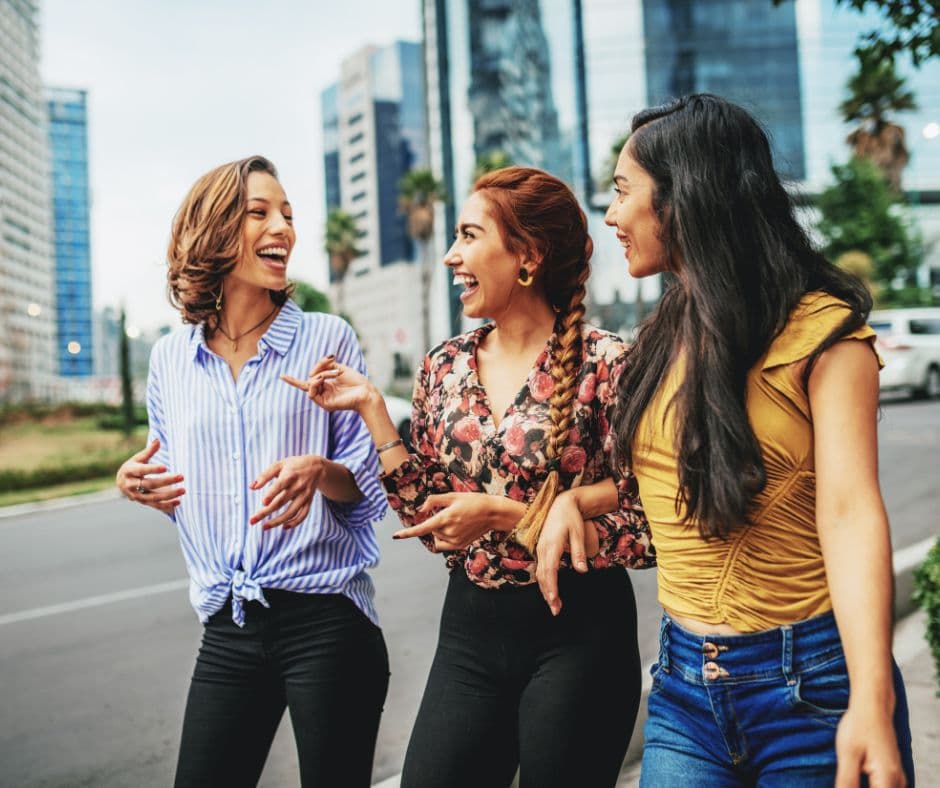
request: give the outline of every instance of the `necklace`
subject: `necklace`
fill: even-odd
[[[232,351],[235,352],[238,348],[238,340],[251,333],[264,324],[279,308],[276,304],[275,307],[258,323],[249,329],[233,337],[228,334],[222,326],[220,320],[217,326],[222,335],[232,343]]]

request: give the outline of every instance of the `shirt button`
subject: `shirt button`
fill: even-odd
[[[235,495],[234,498],[234,503],[238,504],[238,502],[239,504],[241,499],[239,495]]]
[[[232,456],[234,460],[239,460],[240,458],[240,453],[236,451],[235,453],[234,451]]]

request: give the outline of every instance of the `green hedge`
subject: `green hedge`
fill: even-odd
[[[41,402],[25,402],[23,403],[0,405],[0,426],[17,422],[40,420],[52,417],[67,417],[78,418],[98,416],[103,417],[121,414],[121,406],[98,402],[91,403],[71,402],[53,404]]]
[[[123,449],[101,454],[90,459],[73,461],[53,466],[43,466],[29,470],[12,469],[0,470],[0,492],[16,491],[90,479],[115,474],[120,465],[133,453],[131,449]]]
[[[933,656],[937,678],[940,683],[940,539],[939,537],[929,552],[923,564],[915,570],[914,576],[915,584],[914,601],[927,612],[927,626],[926,637]],[[936,694],[940,697],[940,688]]]

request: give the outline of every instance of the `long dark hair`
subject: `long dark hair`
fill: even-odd
[[[841,337],[863,325],[873,302],[858,279],[836,268],[816,251],[795,218],[792,202],[774,169],[769,142],[759,123],[741,108],[717,96],[698,93],[640,112],[633,119],[628,151],[654,181],[653,207],[659,219],[667,269],[671,271],[659,306],[642,325],[619,384],[619,405],[615,422],[617,455],[629,464],[639,421],[680,351],[684,362],[684,378],[669,406],[676,421],[679,488],[675,507],[685,506],[685,518],[696,521],[703,538],[722,537],[746,522],[754,496],[765,487],[766,475],[758,443],[745,412],[745,386],[748,372],[763,355],[805,293],[822,290],[846,302],[852,313],[810,356],[803,375],[804,387],[817,357]]]

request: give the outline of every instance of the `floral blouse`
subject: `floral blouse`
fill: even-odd
[[[530,503],[548,474],[545,446],[550,425],[549,400],[555,387],[549,369],[558,338],[553,333],[524,384],[496,427],[485,390],[477,374],[476,349],[494,325],[488,324],[442,343],[426,356],[416,378],[413,401],[412,436],[413,453],[407,461],[382,477],[390,504],[407,527],[426,519],[417,510],[429,495],[450,492],[482,492]],[[600,551],[589,563],[596,569],[616,565],[642,569],[656,565],[647,521],[638,497],[636,480],[632,473],[614,475],[609,463],[609,420],[616,396],[615,377],[622,369],[627,347],[617,336],[585,324],[583,328],[583,352],[571,431],[559,463],[561,490],[613,478],[618,485],[619,510],[593,519],[599,535]],[[535,558],[505,532],[493,530],[482,535],[466,549],[444,552],[450,570],[462,565],[471,581],[484,588],[535,583]],[[570,566],[570,556],[563,556],[563,566]],[[430,548],[434,541],[427,536],[423,540]]]

